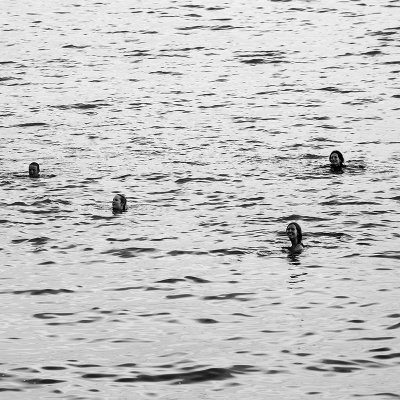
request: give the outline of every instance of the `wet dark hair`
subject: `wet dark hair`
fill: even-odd
[[[127,200],[126,196],[122,194],[118,194],[118,195],[121,199],[122,211],[126,211],[126,208]]]
[[[287,227],[286,230],[287,230],[290,225],[294,225],[296,227],[297,233],[297,240],[298,244],[302,244],[302,230],[299,224],[295,222],[290,222]]]
[[[40,169],[38,162],[37,164],[37,162],[33,162],[31,163],[30,163],[29,167],[34,166],[36,166],[38,170],[39,173]]]
[[[344,158],[341,152],[337,150],[333,150],[335,151],[332,151],[329,157],[329,161],[331,162],[331,159],[332,155],[336,153],[338,155],[340,162],[341,167],[344,162]]]

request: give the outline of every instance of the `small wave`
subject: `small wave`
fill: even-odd
[[[91,46],[87,45],[83,45],[79,46],[80,45],[67,44],[69,45],[65,45],[60,48],[69,49],[83,49]]]
[[[193,177],[189,177],[185,178],[180,178],[175,181],[175,183],[180,184],[182,184],[190,182],[209,182],[222,181],[226,181],[226,179],[219,179],[211,177],[197,177],[191,178]]]
[[[39,126],[37,127],[45,126],[49,126],[49,124],[48,123],[40,122],[33,122],[31,123],[23,123],[15,125],[12,126],[15,127],[34,127]]]
[[[400,259],[400,252],[398,251],[387,251],[383,253],[376,253],[368,255],[368,257],[379,258],[398,259],[396,260]]]
[[[242,296],[254,295],[254,293],[245,292],[243,293],[230,293],[212,296],[207,296],[203,297],[203,300],[232,300],[230,299],[241,301],[248,301],[249,299],[245,297],[244,299]]]
[[[93,101],[95,102],[85,103],[76,103],[67,105],[51,106],[54,108],[62,110],[79,109],[85,110],[89,109],[93,109],[103,107],[109,106],[110,104],[98,101]]]
[[[203,382],[217,380],[224,380],[233,378],[237,374],[247,374],[245,373],[256,371],[256,368],[252,366],[242,365],[235,365],[230,368],[218,368],[214,367],[201,370],[186,372],[180,372],[174,373],[153,375],[147,374],[140,374],[136,377],[119,378],[114,381],[117,382],[156,382],[171,381],[172,384],[191,384],[199,382]]]
[[[155,248],[151,248],[131,247],[127,247],[129,248],[117,249],[113,249],[101,252],[101,254],[110,254],[115,255],[122,258],[127,258],[136,257],[140,254],[145,253],[151,253],[159,251]]]
[[[173,251],[169,251],[167,254],[172,256],[189,255],[199,255],[208,254],[208,252],[206,251],[198,251],[180,250],[171,250]]]
[[[202,278],[200,278],[193,276],[185,276],[185,279],[190,280],[197,283],[210,283],[210,281]]]
[[[24,379],[20,381],[24,383],[24,384],[37,385],[48,385],[60,383],[65,382],[64,380],[60,380],[47,378],[34,378],[32,379]]]

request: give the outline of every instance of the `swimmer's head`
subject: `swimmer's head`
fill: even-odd
[[[341,152],[336,150],[335,150],[330,154],[329,159],[330,163],[335,167],[341,167],[344,162],[344,158]]]
[[[112,205],[113,211],[126,211],[126,207],[127,201],[126,197],[122,194],[118,194],[113,197]]]
[[[300,244],[302,243],[302,230],[300,226],[300,225],[295,222],[292,222],[287,226],[286,231],[288,237],[292,242],[296,240],[297,240],[297,243]]]
[[[32,178],[37,178],[39,177],[40,167],[39,169],[39,164],[35,162],[32,162],[29,166],[29,176]]]

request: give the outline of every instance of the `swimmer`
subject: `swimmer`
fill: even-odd
[[[32,178],[36,178],[40,177],[39,170],[40,172],[39,164],[35,162],[32,162],[29,166],[29,176]]]
[[[344,158],[341,152],[337,150],[333,150],[329,157],[329,160],[331,164],[331,171],[334,172],[343,172],[342,168],[345,167],[344,162]]]
[[[298,223],[292,222],[287,226],[286,231],[287,235],[291,242],[292,246],[287,249],[291,252],[300,253],[301,253],[304,247],[302,243],[302,232],[301,228]]]
[[[112,203],[112,207],[114,212],[119,212],[126,211],[126,206],[127,200],[125,196],[121,194],[118,194],[114,196]]]

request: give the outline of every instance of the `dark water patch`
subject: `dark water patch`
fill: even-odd
[[[373,50],[366,52],[360,54],[362,55],[373,56],[382,55],[383,53],[382,51],[378,50]]]
[[[233,316],[248,317],[255,317],[252,315],[246,314],[238,312],[232,313]]]
[[[33,214],[37,215],[46,214],[57,214],[63,211],[53,208],[52,208],[48,210],[22,210],[24,209],[19,210],[20,213],[27,214]],[[66,212],[65,210],[62,212]]]
[[[350,93],[365,92],[362,90],[356,89],[352,90],[348,90],[342,89],[335,87],[330,86],[326,87],[319,88],[316,90],[322,91],[326,91],[330,92],[347,94]]]
[[[83,49],[91,46],[87,45],[85,45],[79,46],[79,45],[67,44],[69,45],[65,45],[60,48],[67,49]]]
[[[146,287],[145,291],[172,291],[174,290],[173,288],[169,288],[161,287],[163,288],[153,286],[150,286]]]
[[[210,281],[205,279],[200,278],[192,276],[185,276],[185,279],[198,283],[210,283]]]
[[[27,241],[30,239],[15,239],[10,241],[12,242],[11,243],[15,244],[19,244]]]
[[[392,259],[396,259],[396,260],[400,259],[400,252],[398,251],[386,251],[382,253],[376,253],[368,255],[366,255],[364,256],[375,258],[381,258]]]
[[[387,347],[383,347],[374,349],[367,350],[370,352],[382,352],[391,351],[391,348]]]
[[[389,330],[396,329],[400,328],[400,323],[396,323],[398,324],[395,324],[387,328],[385,328]]]
[[[201,30],[209,28],[209,26],[201,25],[192,25],[194,26],[190,26],[175,28],[175,29],[179,31],[186,31]]]
[[[189,8],[204,8],[205,6],[197,4],[185,4],[187,5],[183,5],[180,7]]]
[[[0,292],[0,294],[14,294],[18,295],[21,294],[25,294],[34,296],[43,295],[54,295],[66,293],[74,293],[74,291],[73,290],[65,289],[33,289],[29,290],[24,290],[8,291],[4,291]]]
[[[372,357],[376,359],[381,359],[383,360],[395,358],[400,358],[400,353],[391,353],[393,354],[390,354],[376,355]]]
[[[388,340],[392,340],[396,338],[397,337],[390,336],[388,337],[366,337],[351,339],[348,340],[351,341],[375,341]]]
[[[183,75],[183,73],[178,72],[174,71],[170,71],[158,70],[157,71],[153,71],[149,73],[152,74],[167,75],[178,76]]]
[[[151,174],[143,174],[142,177],[147,180],[154,181],[152,180],[156,181],[164,179],[169,177],[169,175],[160,173],[153,173]]]
[[[116,365],[117,368],[128,368],[135,367],[138,365],[135,363],[126,363],[122,364]]]
[[[103,220],[108,221],[115,220],[115,215],[113,215],[109,216],[95,215],[91,215],[90,218],[92,220]],[[110,213],[111,211],[111,206],[110,208]],[[116,215],[120,215],[121,214],[116,214]],[[88,214],[83,214],[86,215]]]
[[[137,33],[145,35],[154,35],[160,33],[157,31],[145,30],[141,30]]]
[[[44,366],[40,368],[44,370],[56,371],[60,370],[64,370],[68,369],[66,367],[58,366]]]
[[[87,324],[96,322],[100,320],[102,318],[98,317],[90,317],[92,318],[88,318],[75,321],[63,322],[50,322],[46,323],[46,325],[53,326],[72,326],[78,324]]]
[[[186,280],[179,278],[167,278],[169,279],[165,279],[158,281],[155,282],[157,283],[172,283],[183,282]]]
[[[75,315],[75,313],[38,313],[33,315],[34,318],[43,319],[51,319],[56,318],[60,316],[66,316]]]
[[[141,314],[137,314],[137,316],[142,317],[146,317],[161,316],[172,315],[168,312],[160,312],[156,313],[151,313]]]
[[[290,214],[292,215],[275,218],[277,222],[280,222],[301,221],[301,220],[309,222],[315,222],[330,221],[334,218],[328,217],[321,217],[304,215],[294,214]]]
[[[209,251],[210,254],[225,255],[241,255],[248,254],[248,251],[246,250],[234,249],[216,249]]]
[[[120,242],[126,242],[132,240],[129,238],[121,238],[121,239],[110,237],[112,238],[107,238],[106,241],[115,242],[113,241]]]
[[[225,103],[223,104],[217,104],[209,105],[205,106],[207,105],[201,105],[197,107],[200,109],[213,109],[217,108],[226,107],[230,105],[232,103]]]
[[[400,395],[398,394],[393,393],[389,392],[381,392],[377,393],[374,393],[366,395],[355,394],[352,396],[357,397],[367,397],[371,396],[378,397],[388,397],[398,399],[400,399]],[[389,6],[383,6],[386,7],[391,7]]]
[[[99,100],[95,100],[95,101],[88,103],[78,103],[66,105],[52,106],[52,108],[55,108],[61,110],[67,110],[76,109],[81,110],[94,109],[103,107],[110,106],[110,104],[102,102]]]
[[[126,174],[124,175],[123,175],[115,177],[111,177],[112,180],[116,180],[123,179],[129,177],[133,176],[131,175],[133,174]]]
[[[108,289],[103,289],[106,291],[124,291],[135,290],[139,290],[145,288],[142,286],[127,286],[129,287],[124,287]]]
[[[88,374],[83,374],[81,377],[84,379],[100,379],[109,378],[113,378],[119,375],[115,374],[97,373],[86,373]]]
[[[324,364],[342,365],[344,365],[348,366],[353,365],[357,365],[353,362],[349,361],[338,360],[330,359],[324,359],[320,361]]]
[[[180,178],[175,181],[175,183],[180,184],[182,184],[190,182],[212,182],[221,181],[225,181],[228,179],[220,179],[212,177],[187,177],[185,178]]]
[[[380,203],[371,201],[344,201],[332,200],[328,200],[330,201],[325,201],[318,203],[321,205],[380,205]]]
[[[233,378],[237,374],[245,374],[256,370],[253,366],[239,365],[228,368],[209,368],[197,371],[172,373],[168,374],[151,375],[147,374],[141,374],[136,377],[122,378],[116,379],[115,382],[164,382],[171,381],[171,384],[189,384],[217,380],[224,380]]]
[[[9,77],[0,77],[0,82],[2,85],[2,82],[6,82],[12,80],[21,80],[21,78]]]
[[[72,364],[75,362],[79,362],[76,360],[68,360],[68,361],[73,363],[68,365],[79,368],[98,368],[102,367],[102,365],[96,364]]]
[[[33,122],[31,123],[25,123],[14,125],[12,126],[15,127],[40,127],[49,126],[49,124],[42,122]]]
[[[214,31],[227,30],[237,29],[240,27],[229,25],[217,25],[219,26],[214,26],[210,27],[210,30]]]
[[[36,237],[38,238],[33,238],[28,240],[28,242],[33,244],[36,245],[41,245],[45,244],[52,239],[48,238],[49,237]]]
[[[212,296],[206,296],[201,299],[206,300],[232,300],[230,299],[241,301],[241,302],[250,300],[250,298],[242,297],[245,296],[254,295],[254,293],[250,292],[246,292],[242,293],[231,293],[223,294]]]
[[[400,60],[398,61],[390,61],[384,62],[381,64],[388,65],[400,65]]]
[[[15,376],[5,373],[1,372],[0,375],[0,380],[3,380],[5,378],[12,378]],[[14,370],[20,370],[18,369],[11,369]],[[34,372],[38,372],[40,371],[36,371]]]
[[[48,385],[66,382],[63,380],[59,380],[47,378],[34,378],[32,379],[21,379],[20,381],[27,384],[34,385]]]
[[[286,63],[290,62],[285,59],[285,53],[278,51],[259,51],[257,52],[242,52],[235,55],[235,57],[242,63],[250,65],[265,64],[275,64]]]
[[[14,388],[8,388],[0,387],[0,392],[19,392],[23,391],[22,389]]]
[[[191,294],[180,294],[176,295],[168,295],[164,297],[167,299],[178,299],[182,298],[195,297]]]
[[[177,250],[173,250],[168,252],[167,253],[167,254],[172,256],[189,255],[204,255],[209,253],[205,251],[193,251]]]
[[[213,324],[218,323],[220,322],[214,319],[208,318],[198,318],[200,319],[196,319],[194,320],[202,324]]]

